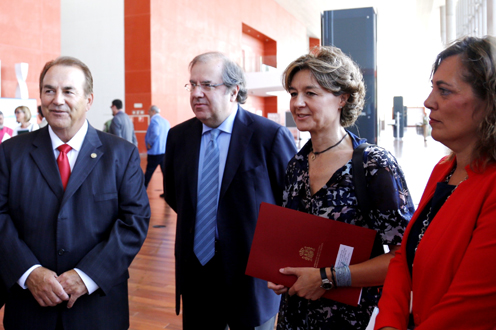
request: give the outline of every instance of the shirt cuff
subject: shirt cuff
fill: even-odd
[[[81,278],[87,289],[88,293],[88,295],[90,295],[98,289],[99,287],[90,277],[81,270],[77,268],[74,268],[74,269],[78,274]]]
[[[30,268],[21,276],[17,282],[19,286],[23,289],[27,289],[25,283],[27,279],[33,270],[39,267],[41,267],[41,265],[37,264]]]

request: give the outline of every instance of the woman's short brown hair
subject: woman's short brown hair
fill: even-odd
[[[18,106],[15,110],[16,113],[18,110],[23,112],[24,113],[24,117],[26,122],[29,122],[31,118],[31,114],[30,109],[26,106]]]
[[[309,70],[320,86],[327,91],[337,96],[344,94],[350,95],[346,103],[341,110],[340,122],[343,127],[347,127],[353,125],[364,107],[365,89],[363,80],[363,76],[357,64],[346,55],[337,47],[322,46],[314,48],[309,54],[300,57],[291,63],[285,70],[282,77],[283,86],[288,92],[295,74],[300,71],[305,70]]]

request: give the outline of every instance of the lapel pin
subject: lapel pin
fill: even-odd
[[[92,157],[93,159],[97,157],[97,154],[96,153],[92,153],[91,155],[91,159]]]

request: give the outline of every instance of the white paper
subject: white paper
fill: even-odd
[[[352,256],[354,248],[354,247],[349,246],[341,244],[340,245],[340,246],[336,260],[335,265],[335,267],[338,267],[349,266]],[[358,302],[359,303],[361,298],[362,290],[361,290],[359,295]]]
[[[349,246],[341,244],[340,245],[340,246],[336,260],[335,265],[335,267],[338,267],[349,266],[352,256],[354,248],[354,247]]]

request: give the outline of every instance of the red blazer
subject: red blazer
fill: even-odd
[[[496,164],[489,165],[483,173],[474,172],[467,166],[468,179],[461,183],[441,208],[426,232],[417,250],[413,270],[413,276],[410,276],[406,259],[406,243],[411,227],[421,211],[432,197],[437,183],[443,181],[452,168],[455,161],[442,161],[434,168],[423,195],[418,208],[406,230],[401,247],[391,262],[379,306],[380,311],[375,324],[375,329],[390,326],[401,330],[406,328],[410,310],[410,301],[412,301],[412,311],[417,330],[434,329],[496,329]]]

